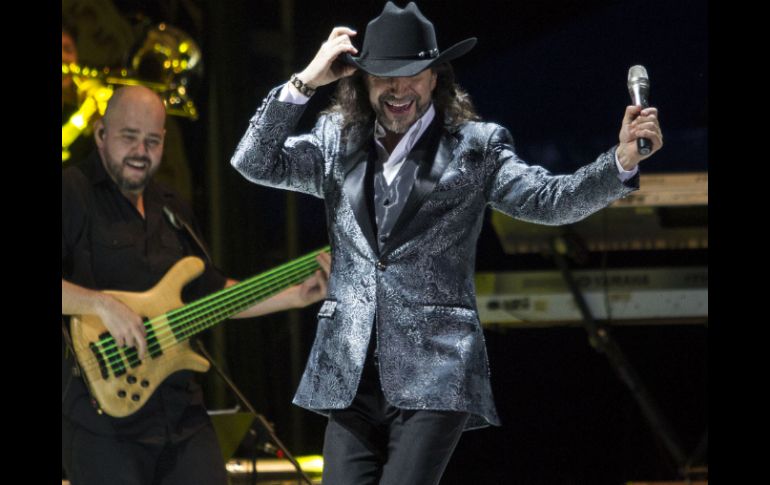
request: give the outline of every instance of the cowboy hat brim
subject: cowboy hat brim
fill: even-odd
[[[465,54],[475,46],[477,39],[474,37],[459,42],[447,49],[438,56],[434,58],[420,59],[379,59],[359,57],[353,57],[349,53],[345,53],[340,59],[344,62],[354,66],[369,74],[380,77],[408,77],[413,76],[432,66],[451,61]]]

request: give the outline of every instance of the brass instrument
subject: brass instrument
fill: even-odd
[[[199,46],[189,35],[177,28],[164,23],[161,23],[147,32],[145,40],[134,55],[131,62],[133,71],[138,74],[139,78],[161,84],[167,87],[162,93],[168,114],[178,116],[190,118],[196,120],[199,115],[188,93],[191,75],[200,76],[202,73],[202,55]]]
[[[198,113],[194,103],[189,94],[190,75],[200,75],[202,71],[201,52],[196,42],[188,35],[179,29],[162,22],[148,31],[144,41],[131,60],[131,70],[127,69],[94,68],[73,63],[68,64],[62,63],[62,76],[71,75],[78,91],[78,98],[83,100],[78,108],[62,126],[62,163],[70,157],[68,147],[81,135],[97,112],[102,116],[115,87],[121,85],[140,85],[148,87],[160,95],[166,107],[167,114],[197,120]]]

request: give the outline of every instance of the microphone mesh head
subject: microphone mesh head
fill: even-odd
[[[631,82],[632,80],[643,79],[648,80],[648,75],[646,70],[644,66],[640,65],[635,65],[630,68],[628,74],[628,82]]]

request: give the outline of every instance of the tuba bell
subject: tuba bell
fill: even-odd
[[[180,29],[165,23],[161,23],[147,30],[145,38],[134,54],[131,60],[131,67],[134,74],[140,80],[162,84],[168,87],[162,94],[168,114],[190,118],[194,120],[199,116],[195,106],[189,95],[190,85],[193,77],[200,77],[203,68],[201,51],[198,45],[190,36]]]

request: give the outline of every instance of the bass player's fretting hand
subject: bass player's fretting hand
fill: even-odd
[[[328,252],[321,252],[316,257],[316,261],[320,264],[320,269],[313,275],[302,283],[300,287],[299,294],[300,302],[299,306],[303,307],[324,299],[327,295],[327,285],[330,272],[331,256]]]

